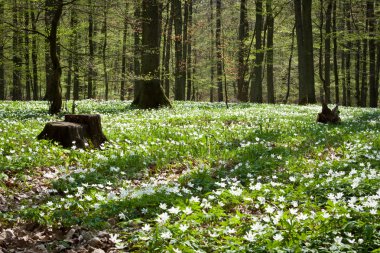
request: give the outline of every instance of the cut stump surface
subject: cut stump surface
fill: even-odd
[[[55,141],[62,145],[62,146],[66,148],[74,146],[74,145],[79,148],[83,148],[87,145],[92,147],[99,148],[101,144],[108,140],[107,139],[102,131],[100,115],[65,115],[65,121],[57,122],[50,122],[46,124],[42,132],[38,135],[37,139],[43,139]]]

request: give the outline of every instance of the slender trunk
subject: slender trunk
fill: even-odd
[[[77,13],[75,9],[75,7],[72,11],[73,27],[73,48],[74,52],[73,57],[73,70],[74,74],[73,83],[73,99],[78,101],[79,97],[79,91],[80,87],[79,86],[80,81],[79,76],[79,46],[78,44],[79,36],[77,28],[78,22]]]
[[[217,88],[218,102],[222,102],[223,100],[223,82],[222,78],[223,72],[222,50],[221,37],[222,32],[221,21],[221,10],[222,0],[216,0],[216,31],[215,36],[216,34],[215,41],[216,46],[217,70]]]
[[[69,57],[68,62],[69,66],[67,76],[67,81],[66,94],[65,96],[66,100],[70,100],[71,98],[72,83],[73,63],[74,59],[73,61],[74,56],[71,50],[69,53]],[[75,10],[74,8],[71,12],[70,22],[70,26],[73,31],[75,31],[76,27],[76,17]],[[70,37],[70,47],[71,49],[75,48],[75,40],[75,32],[73,32],[73,33]]]
[[[255,40],[255,51],[256,49],[253,71],[254,77],[251,83],[251,88],[250,101],[257,103],[263,103],[262,90],[262,68],[263,56],[262,41],[263,19],[263,14],[262,16],[263,8],[263,4],[262,0],[256,0],[256,15],[255,32],[256,36]]]
[[[172,5],[174,9],[174,16],[175,38],[175,54],[176,58],[175,63],[175,100],[185,100],[185,77],[186,73],[184,64],[183,59],[183,42],[182,44],[183,33],[182,8],[180,0],[173,0]]]
[[[4,41],[2,40],[0,40],[0,100],[5,100],[6,96],[5,94],[5,90],[6,82],[5,77],[4,50]],[[0,2],[0,30],[1,34],[3,32],[4,20],[4,14],[5,16],[4,7],[4,2]]]
[[[215,0],[210,0],[209,4],[210,6],[210,36],[211,34],[210,43],[210,102],[214,102],[214,81],[215,69],[214,64],[215,66],[214,57],[214,14],[213,1]]]
[[[249,27],[247,15],[247,0],[241,0],[240,5],[240,14],[239,33],[238,37],[239,41],[238,61],[237,72],[237,99],[242,102],[248,102],[248,88],[245,88],[250,84],[245,80],[245,76],[248,67],[245,61],[245,59],[248,53],[248,49],[245,43],[248,37],[248,31]]]
[[[56,114],[61,111],[62,103],[62,99],[61,86],[60,82],[62,71],[58,55],[57,33],[60,19],[62,14],[63,8],[63,0],[55,0],[54,5],[54,11],[52,20],[51,25],[49,37],[50,53],[52,65],[52,71],[49,85],[51,88],[52,93],[49,97],[51,98],[50,103],[51,101],[49,112],[52,114]]]
[[[25,0],[24,20],[24,24],[26,29],[24,33],[24,48],[25,52],[24,56],[25,64],[25,86],[26,96],[25,98],[28,102],[32,98],[31,94],[32,84],[32,78],[30,68],[30,46],[29,30],[28,32],[30,21],[30,4],[28,0]]]
[[[90,11],[89,9],[88,29],[88,33],[89,53],[88,74],[87,83],[88,83],[87,88],[87,98],[89,99],[93,98],[93,85],[94,67],[95,69],[94,62],[94,44],[93,40],[94,32],[93,7],[92,0],[89,0],[89,5]]]
[[[374,0],[368,0],[367,3],[367,14],[369,29],[369,44],[368,48],[369,52],[369,90],[370,88],[369,95],[370,100],[369,103],[370,107],[376,108],[378,104],[378,86],[376,82],[376,47],[375,43],[376,39],[375,22],[375,14],[374,10],[375,6]]]
[[[289,98],[290,92],[291,73],[292,64],[294,51],[294,47],[295,39],[294,41],[295,36],[296,24],[293,26],[292,33],[291,37],[292,39],[290,51],[290,55],[288,63],[287,83],[287,90],[284,101],[285,105],[287,103]]]
[[[338,104],[339,104],[340,101],[339,96],[339,78],[338,59],[338,51],[337,34],[336,15],[337,4],[336,1],[338,0],[333,0],[333,24],[332,28],[333,36],[333,57],[334,73],[335,93],[335,103]]]
[[[45,94],[42,100],[46,100],[51,101],[52,97],[49,97],[52,92],[51,87],[49,86],[51,82],[51,75],[53,71],[52,68],[52,64],[50,54],[50,44],[49,39],[46,38],[44,42],[44,48],[45,70]],[[53,2],[49,0],[45,0],[45,18],[44,18],[46,34],[50,34],[50,27],[52,20],[53,13],[52,12],[54,2]]]
[[[323,72],[324,74],[324,65],[323,63],[324,59],[323,55],[324,41],[323,27],[324,25],[324,9],[323,0],[320,0],[320,11],[319,9],[320,15],[320,22],[319,29],[320,41],[319,56],[318,63],[319,77],[322,83],[322,85],[320,89],[320,98],[322,102],[325,102],[325,91],[324,93],[326,87],[325,78]]]
[[[341,60],[342,78],[342,104],[345,106],[347,106],[347,96],[346,79],[346,54],[343,50],[341,53]]]
[[[188,55],[188,24],[189,12],[188,8],[189,4],[189,0],[185,0],[184,5],[184,10],[183,29],[183,37],[182,46],[183,54],[182,52],[183,58],[183,66],[182,64],[184,75],[184,93],[186,93],[187,73],[187,63],[188,63],[187,59]],[[186,94],[185,97],[187,98]]]
[[[346,46],[346,52],[345,61],[346,67],[345,65],[346,77],[346,93],[347,91],[346,98],[346,104],[347,106],[351,106],[351,57],[352,43],[349,37]],[[344,5],[344,9],[346,14],[346,28],[350,37],[351,37],[352,33],[351,21],[350,8],[349,3],[345,3]]]
[[[329,0],[328,2],[326,14],[326,18],[325,31],[326,32],[324,41],[325,47],[325,52],[324,59],[325,63],[324,70],[324,86],[325,102],[327,103],[331,103],[331,92],[330,87],[331,83],[331,79],[330,75],[331,71],[331,23],[333,4],[332,1],[334,0]]]
[[[129,4],[128,1],[125,1],[125,5],[124,24],[123,32],[122,49],[122,59],[121,74],[122,78],[121,85],[120,94],[120,98],[123,102],[125,100],[126,90],[126,64],[127,54],[126,56],[127,50],[127,35],[128,21],[127,17],[128,7]]]
[[[191,0],[187,0],[189,1],[188,6],[188,16],[188,30],[187,49],[187,79],[186,77],[187,83],[187,100],[191,100],[192,90],[192,70],[193,72],[192,65],[192,30],[193,10],[193,1]]]
[[[274,26],[274,19],[272,5],[272,1],[274,0],[267,0],[266,4],[267,18],[267,27],[268,31],[267,36],[267,60],[266,58],[267,64],[266,62],[267,68],[267,97],[268,103],[275,103],[274,79],[274,72],[273,67],[274,59],[273,48]]]
[[[367,81],[368,78],[367,73],[367,57],[368,45],[368,41],[365,37],[363,40],[362,63],[362,71],[361,90],[361,107],[366,107],[367,105],[367,90],[368,92]],[[366,32],[368,32],[368,22],[366,22]]]
[[[134,27],[134,77],[135,75],[134,82],[134,99],[136,99],[138,94],[141,87],[140,82],[141,68],[140,64],[141,58],[141,52],[140,48],[141,40],[140,42],[141,24],[140,20],[141,16],[141,8],[140,1],[137,1],[135,6],[134,17],[135,26]]]
[[[360,86],[360,71],[361,63],[361,42],[362,41],[358,40],[356,42],[356,48],[355,70],[355,95],[356,105],[359,106],[361,105],[361,101]]]
[[[12,39],[13,59],[13,83],[12,96],[12,100],[22,100],[22,92],[21,75],[22,59],[20,55],[21,50],[20,47],[21,38],[20,33],[18,30],[18,2],[17,0],[13,0],[13,25],[16,29],[14,30]]]
[[[168,98],[170,95],[170,61],[171,57],[172,41],[172,29],[173,25],[174,9],[172,5],[170,7],[170,16],[168,21],[167,38],[166,43],[166,47],[165,45],[166,50],[164,62],[164,70],[163,77],[164,75],[163,81],[164,79],[165,94]]]
[[[103,71],[104,76],[105,92],[105,99],[107,102],[109,95],[109,84],[108,75],[106,58],[107,56],[107,48],[108,28],[107,24],[108,12],[108,0],[104,0],[104,17],[103,30],[104,34],[102,51],[102,55]]]

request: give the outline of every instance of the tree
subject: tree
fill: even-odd
[[[13,60],[13,81],[12,96],[12,100],[22,100],[22,90],[21,75],[22,59],[20,55],[21,51],[20,44],[21,46],[21,39],[19,25],[19,19],[18,14],[19,4],[17,0],[13,0],[13,26],[17,29],[14,29],[12,38]]]
[[[171,106],[170,102],[165,95],[160,83],[159,75],[160,57],[160,30],[159,26],[160,8],[159,0],[143,0],[142,3],[142,50],[141,73],[143,77],[137,96],[133,102],[132,105],[142,109],[149,109],[158,108],[164,106]]]
[[[223,101],[223,84],[222,80],[223,68],[222,49],[221,38],[222,31],[221,22],[221,7],[222,3],[221,0],[216,0],[216,30],[215,35],[216,35],[215,39],[216,47],[217,69],[217,84],[218,90],[217,88],[218,100],[219,102]]]
[[[248,32],[249,26],[247,16],[247,0],[240,0],[240,17],[238,37],[239,42],[238,61],[237,59],[238,64],[237,69],[237,98],[239,101],[246,102],[248,101],[248,91],[249,83],[245,80],[245,76],[247,72],[248,67],[246,63],[246,58],[248,53],[248,49],[245,43],[248,37]]]
[[[374,0],[368,0],[367,3],[367,14],[369,29],[369,40],[368,38],[369,44],[368,48],[369,52],[369,87],[370,91],[369,95],[370,100],[369,103],[370,107],[376,108],[378,103],[378,86],[376,82],[376,49],[375,40],[376,42],[375,15],[374,11],[375,7],[375,3]]]
[[[4,60],[5,62],[4,53],[4,45],[5,47],[4,39],[2,38],[0,38],[0,100],[4,100],[6,98],[5,91],[5,84],[6,86],[5,79],[5,67]],[[5,16],[4,7],[4,3],[2,0],[0,3],[0,30],[1,34],[5,34],[3,33],[4,29],[4,14]]]
[[[263,55],[262,41],[263,19],[263,4],[262,0],[256,0],[256,14],[255,33],[256,37],[255,38],[255,57],[253,69],[253,77],[251,82],[251,86],[250,101],[252,102],[261,103],[263,102],[262,91],[262,69]]]
[[[275,103],[274,81],[274,71],[273,67],[274,57],[273,48],[274,26],[274,17],[273,13],[272,4],[273,0],[268,0],[266,1],[267,21],[267,27],[268,31],[267,36],[267,56],[266,60],[267,70],[267,97],[268,103]]]
[[[62,14],[63,8],[63,0],[51,0],[53,11],[53,16],[51,22],[50,33],[48,37],[49,44],[50,54],[52,65],[52,70],[49,81],[49,85],[51,94],[48,94],[50,104],[49,113],[52,114],[56,114],[61,111],[62,103],[61,79],[62,71],[61,65],[58,57],[57,32],[60,19]]]
[[[90,11],[89,9],[88,26],[88,33],[89,53],[88,71],[87,82],[88,82],[87,89],[87,98],[89,99],[94,98],[94,92],[93,92],[95,69],[95,61],[94,57],[95,49],[95,44],[93,40],[94,34],[94,9],[93,5],[92,0],[89,0],[89,5]]]
[[[185,90],[186,72],[185,63],[183,57],[183,30],[182,11],[181,0],[172,0],[172,8],[174,8],[174,16],[175,38],[175,100],[185,100]]]
[[[312,30],[311,13],[312,1],[306,0],[294,0],[295,13],[296,31],[298,52],[299,88],[299,99],[298,103],[302,105],[309,103],[316,103],[315,93],[314,70],[313,47],[313,37]]]
[[[120,98],[123,101],[125,99],[126,91],[126,66],[127,54],[126,56],[127,50],[127,39],[128,21],[127,16],[128,12],[128,8],[129,4],[128,1],[125,1],[125,6],[124,19],[123,26],[124,24],[123,30],[122,49],[122,58],[121,75],[122,81],[121,79]]]

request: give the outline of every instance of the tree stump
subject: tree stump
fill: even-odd
[[[318,114],[317,118],[317,122],[324,123],[324,124],[331,123],[336,124],[340,122],[341,120],[339,116],[338,104],[333,110],[329,109],[326,103],[322,103],[322,112]]]
[[[102,131],[100,115],[65,115],[65,121],[57,122],[50,122],[46,124],[43,130],[37,137],[37,139],[44,139],[56,141],[60,144],[65,148],[75,146],[79,148],[85,148],[87,144],[91,147],[99,148],[101,144],[108,140],[107,139]]]

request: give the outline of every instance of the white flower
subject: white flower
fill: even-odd
[[[117,244],[121,242],[121,240],[119,239],[117,239],[119,235],[117,234],[110,234],[110,238],[109,239],[112,243]]]
[[[248,241],[251,242],[255,241],[255,234],[251,232],[253,231],[248,231],[244,236],[243,238]]]
[[[173,251],[176,253],[181,253],[183,252],[179,249],[175,248],[173,248]]]
[[[273,213],[275,209],[273,208],[275,207],[273,207],[269,205],[269,206],[266,207],[265,211],[270,214],[271,213]]]
[[[126,217],[124,213],[119,213],[118,217],[119,215],[119,219],[124,220]]]
[[[274,234],[273,239],[276,241],[282,241],[284,239],[282,235],[280,233],[275,235]]]
[[[172,237],[172,233],[170,231],[166,231],[166,232],[161,233],[161,238],[164,239],[170,239]]]
[[[192,210],[190,207],[186,207],[183,211],[186,215],[190,215],[193,211]]]
[[[238,187],[233,187],[228,191],[234,196],[240,196],[242,193],[242,189]]]
[[[173,207],[175,206],[171,207],[172,208],[168,209],[168,212],[172,214],[176,214],[180,213],[180,209],[177,207]]]
[[[185,224],[181,224],[179,228],[182,232],[185,232],[189,227],[189,226]]]
[[[190,199],[190,203],[191,202],[197,203],[201,201],[200,200],[198,196],[194,196],[196,197],[192,196]]]
[[[156,219],[157,222],[160,223],[164,223],[170,218],[168,214],[165,212],[159,215],[158,216]]]
[[[289,211],[292,215],[296,215],[298,213],[298,209],[294,208],[290,208]]]
[[[165,203],[160,203],[159,207],[164,210],[168,209],[167,208],[167,204]]]

